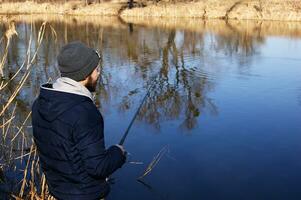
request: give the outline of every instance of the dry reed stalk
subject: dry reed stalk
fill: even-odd
[[[5,148],[6,141],[5,143],[8,134],[11,129],[10,126],[11,128],[11,124],[12,120],[10,120],[9,119],[9,123],[7,123],[7,126],[5,132],[3,132],[3,143],[4,145],[3,146],[5,150],[6,146]],[[12,119],[15,117],[15,113],[17,105],[17,103],[15,103],[15,105],[11,114],[11,115],[10,119]],[[5,159],[11,160],[12,152],[12,146],[11,144],[10,153],[9,151],[8,155],[4,156],[7,158]],[[6,150],[3,154],[6,154]],[[4,119],[4,116],[3,117]]]
[[[17,104],[16,102],[15,105],[10,117],[9,117],[10,119],[6,121],[4,115],[2,118],[4,126],[2,128],[2,142],[1,147],[4,152],[3,153],[3,160],[8,161],[10,161],[11,154],[12,153],[8,151],[9,147],[6,145],[7,143],[6,141],[7,135],[10,129],[12,120],[13,119],[15,118],[15,112]]]
[[[13,101],[19,92],[21,88],[22,88],[26,81],[29,76],[30,73],[28,72],[26,73],[25,73],[21,80],[21,82],[19,84],[16,88],[16,89],[10,97],[8,101],[3,108],[0,114],[0,116],[2,116]]]
[[[26,182],[27,174],[28,170],[30,161],[31,160],[31,156],[33,152],[34,148],[34,145],[32,145],[30,151],[28,159],[26,166],[26,167],[23,174],[24,174],[23,176],[22,185],[20,190],[19,197],[21,198],[23,197],[25,188],[27,181]]]
[[[29,153],[24,154],[13,159],[16,160],[21,159],[31,154],[33,152],[29,152]],[[34,151],[36,151],[35,149]]]
[[[143,163],[144,162],[135,161],[131,161],[127,163],[137,165],[142,165]]]
[[[18,33],[16,31],[14,22],[13,21],[9,23],[9,27],[7,31],[5,32],[4,37],[5,37],[7,42],[6,45],[4,52],[4,54],[0,63],[0,76],[3,77],[3,71],[4,65],[6,62],[8,51],[9,46],[12,38],[15,34],[16,35],[18,36]],[[4,40],[2,37],[1,41],[1,43],[3,39]]]
[[[169,151],[169,145],[166,145],[166,146],[162,148],[159,152],[150,163],[142,175],[136,179],[140,180],[150,173],[158,163],[164,155],[165,154]]]
[[[21,163],[24,157],[28,158],[23,174],[23,178],[21,182],[21,187],[18,195],[11,195],[13,198],[22,200],[25,199],[46,199],[48,194],[47,189],[48,189],[45,177],[42,173],[40,182],[42,190],[41,193],[41,198],[37,192],[35,180],[36,174],[41,174],[39,170],[39,161],[36,161],[37,156],[37,152],[35,146],[31,145],[29,153],[24,154],[24,145],[27,140],[23,131],[26,124],[31,115],[30,111],[19,128],[17,125],[18,130],[11,140],[10,148],[10,152],[9,161],[21,159]],[[15,117],[17,103],[15,103],[15,106],[8,120],[4,118],[4,114],[12,103],[17,95],[24,85],[28,78],[30,74],[31,69],[36,59],[44,37],[46,28],[47,22],[43,22],[41,26],[38,33],[35,51],[32,54],[31,50],[32,36],[30,36],[29,44],[26,53],[26,58],[21,66],[13,76],[6,82],[2,81],[0,84],[0,91],[4,89],[14,79],[19,75],[23,68],[25,71],[15,89],[7,101],[2,107],[0,114],[3,123],[1,125],[3,141],[5,142],[13,120]],[[23,137],[21,147],[21,156],[13,157],[13,146],[12,144],[20,134],[21,133]],[[53,27],[49,25],[53,39],[54,37],[57,42],[57,35]],[[31,179],[28,186],[27,178],[29,173],[31,174]],[[7,43],[5,57],[7,57],[7,53],[9,46]],[[25,192],[29,185],[30,193]],[[13,34],[8,33],[6,37],[8,38]],[[5,63],[6,59],[7,58],[3,58],[1,62]],[[1,42],[5,39],[1,39],[0,42]],[[18,144],[18,150],[19,148],[19,142]],[[29,165],[31,161],[31,167]],[[32,25],[31,30],[32,32]]]
[[[5,141],[3,132],[4,134],[5,132],[5,126],[2,126],[2,136],[1,134],[2,138],[2,145],[4,145]],[[5,119],[6,118],[2,117],[2,124],[5,124]],[[1,107],[4,108],[4,106]]]
[[[33,200],[42,200],[51,199],[55,200],[49,193],[45,175],[39,171],[39,161],[36,149],[36,146],[34,146],[35,149],[28,155],[32,155],[32,153],[34,153],[32,157],[28,157],[29,161],[31,160],[31,165],[30,167],[28,163],[27,161],[27,165],[24,171],[24,175],[25,179],[26,177],[25,173],[28,173],[30,168],[30,171],[31,180],[29,180],[29,186],[30,190],[26,195],[24,191],[27,184],[27,182],[24,183],[24,179],[23,180],[19,195],[18,196],[14,195],[12,195],[15,199],[22,200],[32,199]],[[40,195],[38,192],[36,185],[36,179],[35,181],[36,174],[41,174],[38,184],[40,184],[40,189],[41,187]]]
[[[15,98],[27,80],[30,74],[30,70],[33,65],[34,61],[36,60],[37,54],[39,50],[43,40],[47,23],[48,22],[43,22],[43,23],[40,28],[38,33],[37,46],[32,58],[31,57],[31,60],[29,55],[28,58],[28,62],[27,66],[26,71],[22,77],[20,82],[13,93],[10,97],[8,101],[5,105],[0,113],[0,116],[2,116],[6,110]],[[30,55],[30,51],[28,51],[28,54]],[[27,47],[30,48],[30,47],[31,46]]]
[[[11,195],[15,200],[22,200],[24,199],[17,197],[19,196]]]
[[[45,174],[43,174],[41,180],[42,185],[41,190],[41,198],[44,199],[45,199],[46,184],[46,179]]]
[[[30,186],[31,190],[30,188],[30,196],[32,200],[33,200],[36,195],[37,192],[35,191],[37,191],[35,187],[35,178],[34,173],[35,175],[34,171],[35,167],[34,169],[34,164],[37,162],[35,162],[37,155],[37,151],[35,151],[34,154],[31,165],[31,169],[30,171],[31,175]]]
[[[21,155],[25,154],[24,153],[24,145],[26,141],[27,143],[26,137],[23,131],[22,132],[22,137],[23,135],[22,140],[21,151]],[[21,164],[23,161],[23,156],[20,160]]]
[[[5,36],[1,37],[0,41],[0,45],[3,41],[4,39],[4,37]]]
[[[3,123],[5,124],[0,125],[0,128],[3,128],[4,127],[9,123],[16,117],[14,116],[12,117],[8,120]]]
[[[4,89],[5,87],[9,85],[9,84],[13,79],[17,77],[17,76],[21,71],[24,67],[26,63],[26,59],[25,59],[21,66],[17,71],[9,80],[4,83],[3,81],[0,88],[0,91]],[[30,54],[30,48],[32,40],[32,36],[31,35],[29,41],[28,45],[27,54],[26,52],[27,60]]]
[[[7,120],[10,122],[7,124],[7,128],[5,133],[4,134],[4,141],[6,138],[8,133],[12,120]],[[15,113],[17,105],[17,103],[15,103],[15,105],[11,114],[11,115],[10,119],[14,119],[15,117]]]
[[[30,53],[31,42],[32,40],[30,36],[30,38],[29,45],[27,51],[27,64],[26,71],[22,77],[20,83],[16,88],[16,89],[11,96],[6,104],[3,108],[0,114],[1,117],[15,98],[25,83],[30,74],[30,70],[33,65],[34,61],[35,61],[39,50],[43,40],[46,28],[47,22],[43,22],[43,23],[40,28],[38,34],[37,47],[34,53],[32,58],[30,60],[30,56],[31,52]],[[25,60],[24,62],[20,68],[12,78],[5,84],[1,86],[0,90],[1,90],[8,85],[9,82],[17,76],[17,75],[25,65]],[[57,39],[57,35],[56,32],[52,26],[50,24],[49,26],[52,34],[55,39],[55,43]]]
[[[20,133],[25,125],[27,121],[30,117],[32,112],[30,111],[25,119],[22,124],[20,128],[17,129],[19,129],[17,133],[15,135],[11,140],[12,143]]]

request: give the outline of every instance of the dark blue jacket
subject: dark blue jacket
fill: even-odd
[[[46,84],[41,89],[39,97],[36,99],[32,107],[32,120],[34,140],[37,146],[39,156],[42,168],[45,174],[50,193],[56,198],[60,200],[90,200],[103,198],[109,193],[110,189],[108,184],[105,179],[124,164],[125,158],[120,149],[115,146],[105,149],[104,135],[103,130],[104,129],[103,118],[91,99],[85,96],[46,89],[44,88],[51,88],[52,84]]]

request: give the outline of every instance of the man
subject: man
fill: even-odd
[[[92,94],[95,90],[100,71],[98,66],[101,58],[96,51],[79,42],[73,42],[64,46],[61,50],[58,56],[58,64],[61,75],[53,84],[48,83],[41,86],[40,94],[32,106],[32,120],[34,140],[39,154],[40,162],[48,184],[50,194],[60,200],[90,200],[103,198],[108,194],[110,189],[106,180],[112,173],[123,165],[126,159],[125,152],[122,146],[115,145],[105,150],[104,135],[103,131],[104,127],[102,115],[98,110],[93,102]]]

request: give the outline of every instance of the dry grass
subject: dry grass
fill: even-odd
[[[41,14],[30,15],[23,14],[25,15],[18,15],[2,16],[2,20],[0,17],[0,21],[3,23],[8,23],[11,21],[20,22],[29,24],[33,21],[46,21],[50,23],[50,24],[57,23],[63,23],[67,25],[72,25],[76,24],[76,26],[80,26],[88,24],[98,25],[102,27],[108,27],[122,29],[127,29],[128,27],[127,23],[122,23],[122,22],[118,17],[114,16],[88,16],[68,15],[64,16],[64,15]]]
[[[170,17],[196,17],[206,19],[249,19],[272,20],[297,21],[301,21],[301,1],[291,0],[284,1],[282,0],[228,0],[224,1],[218,0],[208,0],[197,2],[160,5],[156,5],[150,6],[143,8],[135,8],[131,10],[125,10],[122,14],[122,16],[130,16],[143,17],[147,16]]]
[[[7,17],[2,19],[2,23],[8,23],[13,20],[17,23],[21,22],[24,23],[31,23],[31,21],[47,21],[51,24],[58,23],[62,23],[70,25],[75,25],[73,24],[80,25],[91,24],[106,28],[112,28],[120,30],[124,29],[126,31],[128,28],[128,23],[140,26],[155,27],[172,30],[176,29],[201,33],[205,33],[207,31],[220,35],[231,35],[234,31],[238,33],[247,33],[251,35],[272,36],[301,37],[301,22],[290,22],[272,21],[250,20],[246,21],[232,20],[208,20],[185,18],[173,18],[141,17],[124,16],[121,22],[117,17],[101,16],[103,17],[95,16],[66,16],[64,17],[56,15],[17,15],[15,16]],[[2,87],[0,82],[0,92]]]
[[[44,22],[40,28],[38,35],[37,43],[37,47],[31,58],[31,53],[32,53],[28,47],[27,53],[27,57],[28,59],[24,61],[20,68],[14,76],[5,83],[2,82],[1,85],[0,91],[7,86],[12,79],[16,77],[16,74],[20,72],[23,67],[26,66],[26,71],[23,75],[20,81],[12,95],[11,95],[6,103],[3,107],[1,112],[0,113],[0,117],[3,115],[18,94],[21,89],[27,80],[29,76],[31,71],[31,66],[32,68],[33,64],[37,57],[38,52],[40,48],[44,35],[46,27],[47,22]],[[32,40],[30,38],[29,43],[29,47],[31,46],[31,42]],[[7,56],[7,52],[4,56],[6,57]]]
[[[23,172],[23,179],[20,184],[21,184],[20,191],[12,191],[12,198],[20,200],[23,199],[49,199],[49,197],[44,174],[40,171],[36,148],[33,143],[33,141],[29,142],[32,144],[28,153],[25,153],[25,143],[28,144],[27,137],[24,131],[24,127],[27,125],[31,115],[31,112],[29,112],[19,127],[14,120],[17,114],[16,111],[17,104],[16,97],[22,89],[30,74],[40,48],[43,42],[46,28],[50,28],[54,41],[56,38],[56,33],[52,27],[46,22],[43,22],[40,28],[36,39],[35,50],[32,52],[32,33],[28,43],[28,48],[26,52],[26,56],[21,66],[10,79],[1,81],[0,86],[0,91],[1,93],[5,92],[5,88],[9,86],[16,77],[21,78],[17,85],[11,93],[11,95],[4,99],[1,99],[2,107],[0,114],[1,123],[0,124],[1,131],[0,132],[1,139],[0,150],[2,153],[0,156],[1,161],[0,172],[0,180],[1,182],[5,181],[5,171],[9,169],[18,169],[16,162],[22,162],[23,159],[27,161],[26,167]],[[10,41],[13,36],[17,35],[17,33],[14,25],[14,21],[8,21],[8,28],[0,42],[5,42],[4,47],[4,52],[2,56],[1,69],[5,68],[7,52],[11,43]],[[16,148],[16,143],[21,140],[21,147]],[[19,152],[21,153],[15,153],[15,151]],[[32,25],[31,28],[31,33],[32,32]]]
[[[16,200],[25,200],[29,199],[34,200],[52,200],[53,198],[49,193],[45,175],[40,171],[39,160],[37,155],[36,146],[32,145],[30,149],[30,152],[25,156],[28,156],[26,166],[23,172],[23,178],[21,182],[20,183],[21,185],[20,190],[16,192],[18,194],[11,194],[11,197],[15,199]],[[40,189],[38,190],[37,185]],[[28,178],[30,175],[30,179]]]
[[[104,15],[109,16],[114,15],[118,15],[118,12],[123,3],[106,3],[89,5],[87,6],[82,2],[71,2],[62,4],[54,3],[44,3],[26,2],[4,3],[1,4],[0,9],[0,14],[52,14],[73,15]]]
[[[32,2],[18,3],[2,3],[0,7],[0,14],[52,14],[75,15],[96,15],[115,16],[119,15],[123,17],[129,16],[142,17],[188,17],[212,19],[249,19],[272,20],[301,21],[301,1],[297,0],[223,0],[201,0],[197,2],[180,3],[156,3],[143,7],[139,7],[131,9],[125,9],[127,5],[123,2],[115,2],[95,4],[87,5],[83,2],[71,2],[63,4],[37,3]]]
[[[164,18],[164,20],[161,18],[149,18],[125,17],[124,20],[125,22],[134,24],[139,26],[154,27],[158,27],[163,29],[178,30],[182,30],[194,32],[203,33],[210,32],[219,35],[233,35],[233,33],[237,33],[242,35],[246,34],[256,36],[254,35],[267,36],[279,36],[292,37],[301,38],[301,22],[288,22],[284,23],[280,21],[269,21],[251,20],[247,21],[231,20],[226,21],[224,20],[204,20],[198,19],[192,20],[188,18]]]
[[[2,56],[2,58],[0,64],[0,77],[4,76],[3,75],[3,68],[6,62],[7,57],[8,49],[10,45],[11,40],[13,36],[18,35],[15,28],[14,22],[10,22],[9,25],[9,27],[2,38],[0,40],[0,45],[1,43],[1,42],[5,42],[6,40],[6,43],[4,53]],[[2,87],[2,83],[0,86],[1,87]]]
[[[140,176],[136,179],[140,180],[142,179],[150,173],[151,173],[151,172],[159,162],[164,155],[169,151],[169,146],[167,145],[163,147],[153,159],[147,167],[141,176]]]

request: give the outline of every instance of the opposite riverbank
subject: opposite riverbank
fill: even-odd
[[[4,3],[0,3],[0,14],[4,15],[11,14],[51,14],[70,15],[101,16],[119,16],[123,18],[130,17],[171,17],[175,18],[180,17],[189,17],[207,19],[231,19],[246,20],[244,19],[267,20],[294,21],[301,21],[301,1],[295,0],[223,0],[204,0],[202,1],[181,3],[161,2],[157,3],[149,2],[136,2],[134,8],[130,9],[127,8],[127,2],[110,2],[86,4],[83,2],[78,2],[74,1],[66,3],[44,3],[26,2]]]
[[[45,21],[52,25],[59,24],[63,24],[65,28],[66,33],[75,26],[87,33],[86,26],[93,26],[97,30],[101,32],[103,27],[121,30],[125,32],[136,29],[136,27],[158,28],[166,30],[175,30],[175,29],[192,32],[196,32],[204,34],[208,31],[215,34],[231,36],[236,35],[245,35],[259,37],[273,36],[282,37],[301,38],[301,21],[291,21],[287,22],[279,21],[245,20],[223,20],[217,19],[205,20],[198,18],[168,18],[150,17],[146,18],[128,17],[124,17],[122,18],[114,16],[78,16],[70,15],[66,16],[62,15],[54,15],[36,14],[34,15],[22,15],[0,16],[0,22],[3,26],[8,28],[13,21],[16,24],[37,22],[41,23]]]

